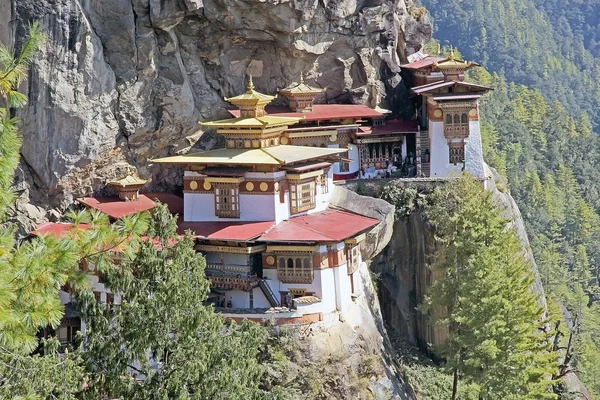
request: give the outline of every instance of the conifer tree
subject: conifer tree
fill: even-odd
[[[83,370],[77,366],[77,357],[68,355],[58,358],[56,341],[41,342],[47,357],[29,354],[41,344],[36,337],[38,330],[47,326],[56,327],[63,316],[63,308],[59,301],[58,289],[66,283],[80,281],[82,276],[77,269],[78,258],[75,244],[69,240],[60,241],[52,237],[36,238],[19,245],[15,239],[15,227],[5,222],[6,210],[14,203],[14,195],[11,189],[15,170],[19,161],[21,141],[18,134],[17,121],[7,108],[0,108],[0,223],[0,312],[0,398],[25,398],[29,399],[48,398],[70,398],[83,384]],[[0,42],[0,105],[18,109],[26,103],[26,96],[18,92],[18,88],[27,76],[28,67],[45,38],[38,22],[30,26],[28,35],[18,54]]]
[[[228,324],[209,306],[205,306],[209,285],[204,273],[205,259],[194,250],[194,242],[191,236],[180,237],[176,232],[176,220],[163,204],[152,210],[147,237],[131,241],[113,257],[90,257],[90,262],[96,265],[107,288],[118,295],[115,304],[99,304],[88,290],[76,293],[83,320],[87,322],[86,332],[85,357],[90,378],[85,396],[96,400],[101,394],[127,399],[171,398],[184,399],[251,399],[266,398],[258,387],[262,371],[257,362],[257,355],[267,336],[266,329],[252,323]]]
[[[553,398],[550,388],[552,382],[546,379],[554,372],[555,364],[547,335],[541,330],[545,325],[543,308],[537,302],[539,296],[532,292],[533,277],[530,264],[524,259],[521,245],[514,231],[506,228],[508,222],[495,207],[490,193],[483,191],[479,182],[465,176],[457,182],[435,191],[433,204],[427,214],[434,226],[440,243],[432,268],[440,278],[431,287],[425,309],[446,309],[447,315],[437,315],[437,323],[446,325],[450,331],[447,342],[438,349],[446,361],[446,366],[454,375],[453,397],[456,398],[459,379],[480,387],[480,399],[530,399]]]
[[[57,297],[57,289],[73,276],[77,260],[71,244],[67,242],[59,243],[51,238],[35,240],[18,247],[14,237],[14,227],[9,224],[3,224],[0,228],[0,347],[8,352],[27,353],[33,350],[37,345],[36,333],[39,328],[48,325],[57,325],[62,316],[62,308]],[[24,105],[26,98],[17,91],[18,86],[25,78],[28,67],[44,38],[39,24],[33,23],[30,28],[28,37],[18,55],[0,43],[0,96],[10,108]],[[8,109],[0,108],[0,221],[6,220],[5,210],[15,201],[11,187],[19,160],[21,142],[18,134],[16,118],[12,118]]]

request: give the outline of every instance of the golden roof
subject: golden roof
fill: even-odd
[[[286,88],[280,91],[283,94],[318,94],[327,90],[324,88],[316,88],[308,85],[304,83],[303,73],[301,71],[299,83],[295,83]]]
[[[202,122],[201,125],[209,127],[219,128],[234,127],[240,128],[245,127],[268,127],[280,125],[287,125],[294,124],[305,118],[303,117],[288,117],[266,116],[260,117],[242,117],[206,122]]]
[[[441,61],[433,63],[434,67],[440,70],[449,69],[468,69],[475,66],[479,66],[479,64],[473,62],[469,62],[459,59],[455,59],[454,52],[453,48],[451,47],[449,56],[445,59]]]
[[[220,149],[204,152],[184,155],[174,156],[151,160],[152,162],[168,164],[185,165],[262,165],[283,165],[296,162],[334,155],[349,151],[345,148],[322,148],[303,146],[280,145],[272,147],[257,149]]]
[[[126,177],[119,180],[108,181],[107,184],[114,186],[126,187],[131,186],[141,186],[148,182],[148,180],[144,180],[130,175]]]
[[[248,90],[243,94],[233,97],[227,98],[223,98],[227,101],[239,107],[242,106],[263,106],[267,104],[273,100],[276,97],[263,94],[254,90],[255,89],[252,78],[252,75],[249,76]]]

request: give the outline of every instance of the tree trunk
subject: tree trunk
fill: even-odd
[[[452,400],[456,400],[458,399],[457,394],[458,396],[458,389],[459,373],[457,368],[454,369],[453,378],[453,383],[452,396]]]

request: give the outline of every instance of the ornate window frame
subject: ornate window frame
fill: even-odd
[[[448,141],[449,153],[449,163],[455,165],[464,163],[465,157],[465,143],[463,139],[459,141]]]
[[[280,253],[276,255],[277,271],[278,279],[283,283],[312,283],[314,279],[313,264],[313,253]]]
[[[213,183],[214,191],[214,199],[215,215],[220,218],[240,218],[239,183],[226,183],[216,182]]]
[[[289,187],[290,205],[290,211],[292,215],[298,213],[316,208],[316,180],[313,178],[306,180],[294,181],[290,181]]]

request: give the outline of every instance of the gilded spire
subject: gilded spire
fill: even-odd
[[[264,116],[264,107],[276,97],[263,94],[255,90],[255,87],[253,83],[253,78],[251,74],[248,74],[248,89],[244,94],[229,98],[225,98],[225,101],[227,101],[238,107],[241,111],[241,116],[255,118]]]
[[[449,56],[449,60],[454,60],[454,52],[453,47],[451,44]]]
[[[303,72],[301,70],[300,75],[300,84],[303,84],[304,82]]]

